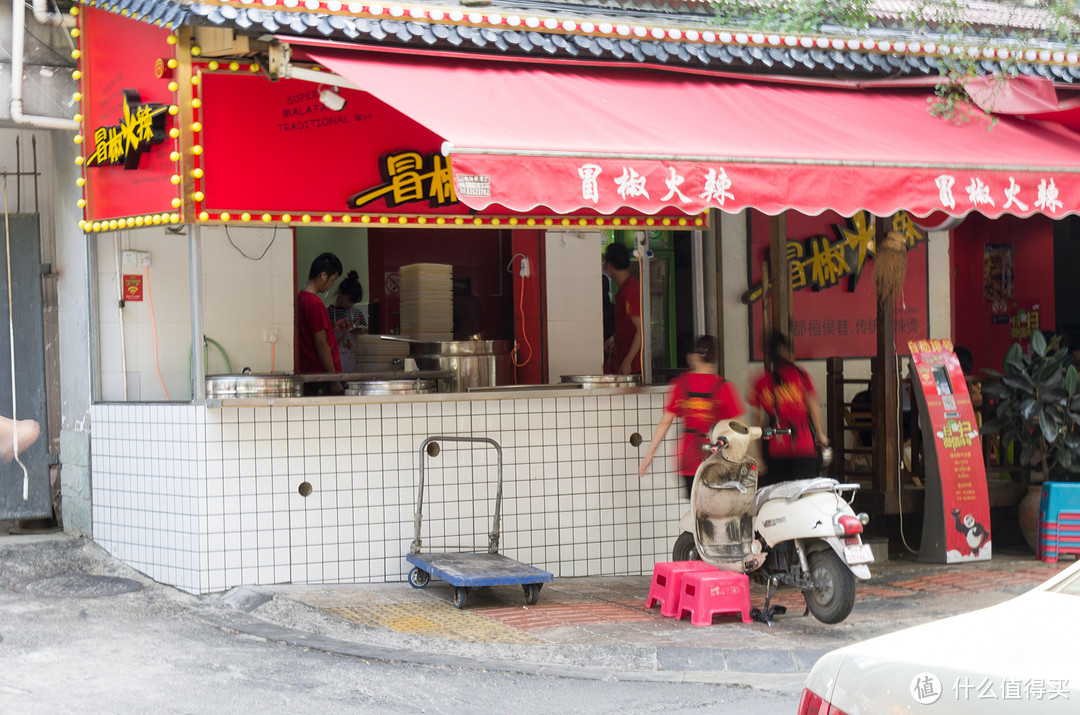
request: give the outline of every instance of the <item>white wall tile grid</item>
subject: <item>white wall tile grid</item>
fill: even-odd
[[[401,403],[206,408],[197,406],[110,404],[94,405],[92,450],[94,537],[105,549],[156,579],[195,593],[219,591],[242,584],[379,582],[404,580],[410,565],[403,559],[413,539],[419,477],[420,444],[429,436],[490,437],[503,447],[503,493],[500,553],[562,576],[649,574],[655,561],[667,561],[685,503],[680,480],[671,473],[675,431],[670,432],[650,475],[639,480],[636,467],[660,416],[664,394],[652,393]],[[490,446],[444,441],[437,457],[426,457],[422,537],[425,552],[485,550],[494,507],[497,456]],[[634,432],[642,435],[642,447],[632,447],[628,441]],[[306,498],[298,490],[304,481],[312,486]]]

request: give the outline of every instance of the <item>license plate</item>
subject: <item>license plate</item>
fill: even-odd
[[[872,563],[874,560],[870,545],[866,544],[859,544],[844,547],[844,553],[845,559],[848,564]]]

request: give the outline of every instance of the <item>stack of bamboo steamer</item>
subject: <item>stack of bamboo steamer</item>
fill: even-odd
[[[417,340],[427,342],[444,342],[453,340],[452,266],[446,264],[419,263],[401,266],[400,310],[401,314],[401,333]]]
[[[340,347],[343,372],[384,372],[404,369],[404,363],[409,354],[409,344],[401,341],[382,340],[380,335],[351,333],[348,338],[349,344],[347,348],[344,342]]]

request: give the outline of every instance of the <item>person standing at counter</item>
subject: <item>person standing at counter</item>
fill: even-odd
[[[331,322],[336,333],[341,334],[356,331],[367,334],[368,328],[366,320],[363,312],[357,304],[361,302],[364,294],[362,285],[359,281],[359,274],[355,270],[349,272],[339,285],[334,302],[327,308]]]
[[[698,339],[693,352],[687,354],[689,370],[672,380],[670,395],[647,451],[639,466],[639,477],[645,476],[658,448],[676,417],[684,419],[684,427],[678,447],[678,467],[686,486],[687,497],[690,498],[695,473],[703,458],[702,447],[706,444],[709,431],[717,421],[738,417],[746,411],[736,388],[717,373],[717,342],[714,336],[704,335]]]
[[[617,291],[615,297],[615,331],[614,364],[616,374],[632,374],[641,372],[641,349],[643,339],[639,280],[630,271],[630,251],[625,245],[615,242],[607,246],[604,256],[604,272],[617,283]]]
[[[327,252],[321,254],[312,262],[307,283],[297,296],[297,374],[341,373],[341,365],[337,341],[327,308],[318,294],[328,292],[343,271],[341,261],[335,254]],[[326,383],[305,383],[305,395],[327,394],[343,395],[344,389],[339,380]]]

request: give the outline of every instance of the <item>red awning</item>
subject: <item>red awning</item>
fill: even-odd
[[[477,210],[500,206],[523,213],[543,206],[560,214],[589,209],[608,215],[623,207],[650,214],[671,206],[693,215],[712,207],[734,212],[749,206],[773,215],[790,208],[813,216],[829,208],[848,216],[861,209],[883,216],[904,208],[918,217],[941,211],[959,216],[974,210],[989,216],[1044,214],[1056,216],[1080,212],[1080,135],[1060,126],[1003,117],[989,130],[978,120],[956,126],[927,113],[927,89],[853,89],[741,80],[657,71],[387,53],[325,46],[303,46],[303,53],[442,136],[448,142],[459,200]]]

